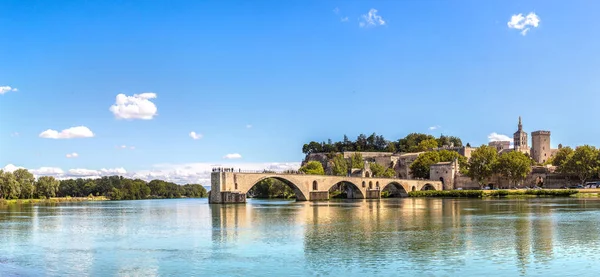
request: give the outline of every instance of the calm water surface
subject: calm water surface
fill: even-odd
[[[314,276],[546,276],[597,276],[600,271],[600,199],[546,199],[509,200],[405,199],[390,199],[378,201],[332,202],[250,201],[244,205],[209,205],[205,199],[128,201],[65,203],[50,205],[16,205],[0,207],[0,276]]]

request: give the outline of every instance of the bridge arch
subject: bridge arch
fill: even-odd
[[[432,184],[428,183],[424,185],[423,186],[421,189],[422,191],[429,190],[435,190],[435,188]]]
[[[308,192],[303,190],[300,186],[295,183],[287,178],[281,176],[273,175],[269,175],[267,176],[263,176],[255,181],[249,182],[247,186],[239,189],[240,193],[247,194],[250,190],[261,182],[267,179],[275,179],[280,181],[292,189],[295,195],[297,200],[304,201],[308,200]],[[316,180],[312,182],[313,186],[316,185],[318,186],[318,182]]]
[[[381,193],[383,194],[385,192],[389,193],[388,197],[395,198],[402,197],[406,197],[408,196],[408,192],[406,188],[401,183],[393,181],[386,185],[381,189]]]
[[[364,199],[365,195],[359,186],[353,182],[346,180],[341,180],[334,183],[327,189],[329,192],[330,196],[333,195],[337,195],[334,191],[338,191],[335,189],[341,189],[345,194],[347,199]]]

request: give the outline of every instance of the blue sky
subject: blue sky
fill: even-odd
[[[37,173],[82,176],[119,172],[188,181],[205,180],[205,171],[217,163],[251,168],[296,166],[302,159],[301,146],[311,140],[339,139],[375,132],[393,140],[412,132],[454,135],[475,146],[488,142],[490,133],[512,136],[520,114],[526,131],[552,130],[552,145],[596,144],[600,132],[594,120],[600,98],[600,69],[599,2],[592,1],[194,1],[15,1],[0,1],[0,38],[0,152],[0,166],[26,167]],[[118,94],[150,96],[157,96],[133,103],[145,105],[141,113],[111,111]],[[40,137],[47,129],[59,131],[80,126],[88,128],[74,132],[86,138],[58,139]],[[224,159],[227,154],[237,154],[242,158]],[[118,114],[135,118],[119,119]],[[202,136],[191,138],[192,131]]]

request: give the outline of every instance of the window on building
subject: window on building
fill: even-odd
[[[318,190],[318,184],[316,180],[314,181],[313,182],[313,190]]]

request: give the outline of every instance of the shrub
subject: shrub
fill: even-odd
[[[450,197],[463,198],[461,197],[468,198],[479,198],[483,196],[483,191],[479,190],[449,190],[443,191],[430,190],[426,191],[412,191],[408,193],[409,197]]]

